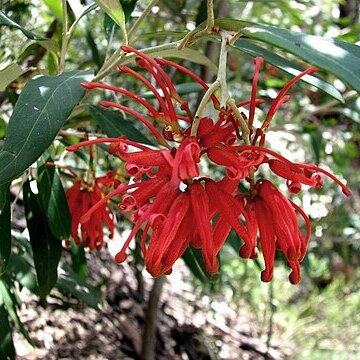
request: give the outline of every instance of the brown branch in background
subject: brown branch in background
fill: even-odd
[[[155,278],[148,302],[145,317],[145,321],[143,333],[143,339],[141,360],[155,360],[156,336],[156,324],[157,320],[158,306],[163,287],[166,278],[164,275],[157,278]]]

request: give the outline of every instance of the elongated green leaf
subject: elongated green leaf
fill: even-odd
[[[149,56],[154,57],[174,58],[178,58],[186,60],[203,65],[208,67],[215,72],[217,71],[217,67],[209,58],[195,50],[188,48],[180,50],[175,49],[161,50],[156,52],[152,52]],[[124,64],[132,61],[133,60],[130,56],[129,59],[124,62]]]
[[[87,305],[98,310],[101,299],[99,290],[92,286],[88,284],[78,275],[74,272],[69,267],[64,264],[63,263],[59,271],[59,275],[56,286],[61,292],[69,293],[74,296]]]
[[[2,210],[7,202],[9,193],[9,189],[10,183],[5,183],[1,185],[0,186],[0,214]]]
[[[120,2],[122,6],[124,13],[125,18],[125,22],[127,23],[129,19],[131,14],[133,11],[138,0],[120,0]]]
[[[16,232],[12,232],[12,239],[13,243],[16,248],[16,251],[13,251],[10,257],[8,267],[6,273],[17,280],[21,286],[25,287],[34,294],[38,296],[39,294],[39,290],[36,277],[36,273],[34,264],[33,255],[30,242],[26,237]]]
[[[268,63],[273,65],[282,70],[294,76],[296,76],[301,72],[305,70],[303,67],[299,66],[293,62],[286,59],[268,50],[261,47],[246,39],[240,39],[234,43],[234,47],[250,55],[255,57],[260,56]],[[311,75],[307,75],[301,78],[303,81],[316,87],[322,90],[337,100],[344,102],[344,101],[339,91],[334,87],[320,78]]]
[[[182,256],[182,258],[189,269],[193,275],[195,277],[203,283],[205,283],[208,277],[209,278],[210,277],[207,273],[204,267],[204,266],[201,253],[198,249],[194,249],[189,247],[187,249]]]
[[[12,320],[16,327],[31,345],[35,346],[34,342],[33,342],[28,333],[28,332],[22,323],[18,315],[17,310],[17,303],[16,298],[12,292],[15,289],[13,285],[6,282],[0,279],[0,297],[7,312],[9,316]]]
[[[133,126],[132,122],[123,118],[120,112],[102,108],[101,106],[87,105],[90,113],[98,123],[101,128],[108,136],[113,137],[117,137],[125,134],[127,138],[131,140],[150,145],[155,145],[138,130]]]
[[[0,12],[0,26],[4,25],[7,26],[14,27],[18,29],[27,37],[34,40],[40,40],[45,39],[45,37],[38,35],[33,32],[26,29],[21,26],[8,17],[1,11]]]
[[[4,69],[0,71],[0,92],[5,90],[6,87],[15,80],[26,71],[21,68],[18,64],[14,63]]]
[[[44,0],[44,2],[47,6],[51,12],[61,24],[62,20],[63,22],[62,13],[62,2],[57,0]]]
[[[11,231],[10,208],[10,196],[8,186],[6,186],[6,194],[4,195],[5,199],[5,203],[1,204],[0,211],[0,235],[1,233],[0,240],[0,276],[5,272],[7,267],[9,258],[11,253]],[[3,191],[0,189],[1,193]]]
[[[283,49],[322,69],[327,70],[359,92],[360,92],[360,47],[352,44],[325,38],[301,33],[275,27],[255,24],[240,29],[241,33],[249,37],[272,45]]]
[[[25,215],[27,223],[33,255],[39,289],[39,294],[41,298],[45,298],[57,281],[57,269],[61,254],[61,241],[54,237],[49,228],[43,209],[41,208],[39,196],[33,193],[31,190],[29,180],[24,184],[23,191],[24,195]]]
[[[85,253],[84,248],[83,246],[78,246],[73,242],[72,241],[72,245],[69,249],[69,250],[71,257],[72,262],[71,267],[72,271],[76,273],[82,280],[85,280],[88,274],[88,270],[87,261]]]
[[[120,28],[124,38],[125,42],[127,42],[127,37],[125,25],[125,14],[120,1],[118,0],[95,0],[95,1],[105,12]]]
[[[59,239],[66,239],[70,236],[71,226],[71,219],[67,201],[61,181],[54,167],[53,167],[43,165],[38,168],[38,187],[42,208],[43,208],[51,231],[54,236]],[[49,159],[47,160],[51,162],[53,160]]]
[[[176,92],[180,95],[184,95],[196,92],[200,92],[205,90],[204,89],[199,83],[195,82],[189,82],[191,83],[186,83],[175,85]],[[151,99],[155,98],[154,92],[148,91],[142,94],[141,93],[141,97],[145,99]]]
[[[15,350],[12,338],[12,332],[9,323],[8,317],[8,313],[3,305],[0,305],[0,335],[1,333],[0,340],[0,359],[8,359],[10,360],[15,359]]]
[[[84,94],[84,90],[80,86],[81,82],[91,80],[92,75],[92,71],[70,71],[57,76],[52,77],[48,76],[40,76],[27,83],[16,104],[8,125],[7,136],[4,144],[0,152],[0,184],[13,179],[20,174],[39,158],[40,155],[44,152],[54,139],[58,131]]]

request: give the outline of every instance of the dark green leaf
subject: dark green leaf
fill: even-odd
[[[87,260],[83,246],[77,246],[73,241],[72,245],[69,250],[71,257],[72,261],[72,265],[71,266],[73,271],[82,279],[86,279],[88,272]]]
[[[95,119],[98,123],[101,128],[108,136],[113,137],[117,137],[125,134],[128,139],[142,143],[151,145],[155,145],[138,130],[134,126],[131,121],[125,120],[122,116],[120,112],[102,108],[101,106],[88,105],[89,112]]]
[[[99,309],[99,304],[101,299],[99,290],[92,286],[88,284],[79,276],[74,272],[67,266],[63,264],[60,269],[59,274],[58,280],[56,285],[59,290],[64,292],[69,293],[77,298],[83,302],[87,305],[96,309]]]
[[[251,38],[267,43],[285,50],[320,68],[328,71],[351,86],[360,93],[360,47],[356,45],[312,35],[308,35],[298,32],[265,25],[254,24],[239,29],[241,33]]]
[[[200,92],[205,90],[204,89],[199,83],[195,82],[189,82],[191,83],[186,83],[177,85],[175,86],[176,90],[179,95],[184,95],[196,92]],[[147,99],[151,98],[155,98],[155,95],[150,91],[140,95],[142,96],[140,97]]]
[[[3,139],[6,135],[7,128],[7,124],[4,120],[0,118],[0,139]]]
[[[35,40],[41,40],[46,38],[42,36],[36,34],[31,31],[27,30],[18,24],[8,17],[1,11],[0,12],[0,26],[4,25],[7,26],[14,27],[18,29],[23,32],[24,35],[29,38]]]
[[[39,158],[40,155],[44,152],[54,139],[58,131],[72,111],[75,106],[83,96],[84,92],[80,85],[81,82],[91,80],[92,75],[92,71],[70,71],[57,76],[52,77],[48,76],[40,76],[29,81],[25,86],[16,104],[8,125],[7,136],[3,147],[0,153],[0,184],[13,179],[20,174]]]
[[[8,200],[9,190],[10,183],[7,183],[0,185],[0,214],[1,212]]]
[[[59,239],[66,239],[70,236],[71,226],[71,218],[65,193],[60,179],[54,167],[42,165],[38,170],[38,184],[39,192],[42,208],[43,208],[50,228],[54,236]],[[51,162],[51,158],[47,160]]]
[[[234,43],[234,47],[250,55],[255,57],[260,56],[268,63],[294,76],[296,76],[301,72],[306,69],[268,50],[261,47],[246,39],[240,39]],[[337,89],[328,83],[317,77],[311,75],[307,75],[301,78],[303,81],[316,87],[322,90],[339,101],[344,102],[343,98]]]
[[[209,276],[207,274],[206,270],[204,269],[202,257],[201,253],[196,249],[195,249],[188,247],[187,249],[182,256],[182,258],[189,269],[193,275],[195,277],[204,283]]]
[[[9,316],[14,323],[16,327],[31,345],[35,346],[35,345],[21,321],[18,315],[17,310],[17,303],[15,295],[10,291],[15,289],[12,283],[11,286],[7,283],[0,279],[0,298],[2,298],[3,303],[6,310]]]
[[[11,253],[11,231],[10,208],[10,199],[9,188],[8,184],[5,186],[0,186],[1,199],[0,202],[0,235],[1,233],[0,240],[0,277],[4,273],[7,267],[9,258]]]
[[[16,251],[13,251],[11,255],[9,260],[9,264],[7,270],[7,274],[16,279],[20,284],[20,285],[25,287],[34,294],[38,295],[39,291],[37,283],[36,274],[34,264],[32,251],[30,241],[22,235],[14,231],[12,235],[12,240],[15,247],[16,247]]]
[[[111,42],[114,36],[117,32],[119,28],[119,27],[105,12],[103,24],[104,28],[105,35],[108,42],[109,43]]]
[[[12,339],[12,332],[9,323],[8,317],[8,313],[3,305],[0,304],[0,335],[1,333],[0,340],[0,359],[9,360],[15,359],[15,350],[14,345]]]
[[[27,223],[33,255],[36,272],[39,288],[39,294],[41,298],[45,298],[57,281],[57,268],[61,254],[61,241],[54,237],[49,228],[43,209],[41,208],[39,196],[33,193],[31,190],[29,180],[24,184],[23,188],[25,211],[25,215]]]
[[[103,62],[103,61],[99,52],[95,41],[89,28],[87,28],[85,34],[87,43],[92,55],[92,59],[95,65],[99,68],[100,68]]]
[[[9,322],[8,313],[3,305],[0,305],[0,335],[1,333],[0,342],[0,359],[8,359],[10,360],[15,359],[15,351],[14,344],[12,340],[12,333]]]
[[[125,23],[127,23],[130,17],[130,16],[134,9],[137,2],[137,0],[120,0],[124,12],[125,18]]]

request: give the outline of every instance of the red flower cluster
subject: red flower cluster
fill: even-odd
[[[82,245],[89,248],[91,250],[99,250],[103,247],[104,241],[103,225],[107,226],[110,232],[109,237],[112,238],[114,231],[114,215],[107,205],[106,203],[96,209],[98,210],[92,212],[88,222],[80,223],[80,220],[90,209],[101,201],[104,195],[102,187],[110,188],[113,187],[114,181],[114,175],[112,172],[108,172],[105,176],[96,178],[91,186],[83,180],[78,179],[73,186],[68,189],[66,193],[66,196],[72,221],[71,228],[71,235],[77,245]]]
[[[255,130],[253,124],[256,106],[263,101],[256,99],[257,79],[263,59],[255,58],[255,71],[251,99],[238,104],[234,107],[228,106],[220,108],[220,103],[215,94],[210,95],[214,108],[218,110],[218,119],[197,118],[192,115],[188,105],[179,95],[162,67],[170,66],[185,73],[207,90],[208,86],[195,74],[180,65],[164,59],[154,59],[128,46],[123,46],[122,51],[137,54],[136,63],[151,75],[159,90],[146,78],[128,67],[118,66],[123,73],[130,73],[147,87],[153,94],[157,103],[157,108],[140,96],[123,89],[100,83],[83,83],[84,88],[91,89],[101,88],[111,90],[126,96],[144,107],[146,116],[132,108],[109,101],[100,102],[103,106],[117,108],[135,117],[146,126],[159,142],[159,148],[152,148],[121,137],[87,141],[68,147],[71,152],[82,146],[105,142],[110,143],[109,152],[118,156],[125,162],[125,169],[132,179],[131,183],[119,185],[115,190],[97,202],[80,220],[83,226],[91,222],[98,210],[103,209],[109,199],[120,195],[119,212],[129,214],[135,225],[115,260],[122,263],[126,258],[126,250],[133,237],[142,229],[141,246],[147,270],[154,276],[171,273],[173,264],[189,246],[201,249],[206,269],[211,275],[219,269],[218,254],[232,229],[243,242],[239,255],[244,258],[256,258],[258,254],[258,236],[266,266],[261,277],[264,282],[272,279],[275,255],[277,248],[283,252],[292,271],[289,277],[293,284],[300,282],[300,263],[304,257],[310,236],[310,221],[300,208],[287,198],[269,180],[261,179],[255,180],[255,173],[261,165],[267,164],[273,173],[285,179],[290,193],[295,194],[301,190],[302,184],[318,189],[322,187],[322,174],[326,175],[339,184],[346,195],[350,195],[350,191],[330,173],[313,165],[293,163],[265,146],[265,134],[273,116],[280,106],[290,98],[285,94],[293,84],[303,76],[316,70],[312,67],[292,79],[280,92],[272,104],[261,127]],[[225,174],[221,180],[216,181],[210,178],[201,176],[199,163],[202,157],[224,168]],[[298,215],[304,220],[307,232],[303,235],[299,228]],[[239,184],[243,179],[250,189],[245,193],[239,190]],[[240,112],[238,107],[249,105],[249,118]],[[246,124],[250,134],[245,133],[241,122]],[[175,104],[184,112],[178,115]]]

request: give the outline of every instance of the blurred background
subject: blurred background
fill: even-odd
[[[238,255],[238,240],[233,233],[220,255],[222,271],[216,276],[208,279],[188,262],[178,261],[171,275],[154,281],[143,269],[138,247],[134,245],[127,264],[118,265],[113,262],[117,239],[122,238],[131,226],[125,218],[118,218],[116,235],[101,252],[90,253],[74,246],[63,251],[57,284],[45,302],[39,300],[31,291],[34,281],[32,261],[21,261],[32,253],[27,240],[22,200],[17,197],[16,185],[12,190],[14,252],[20,257],[10,265],[9,276],[13,276],[20,304],[10,321],[16,351],[20,359],[141,359],[142,328],[151,316],[157,318],[156,359],[360,359],[360,186],[360,99],[356,92],[332,75],[319,71],[320,76],[335,87],[343,95],[344,103],[333,99],[323,91],[303,83],[297,85],[291,93],[291,100],[279,111],[268,134],[270,146],[294,161],[309,162],[330,170],[351,187],[354,196],[347,200],[336,186],[326,179],[320,191],[304,191],[295,199],[310,217],[313,229],[308,253],[302,265],[303,280],[295,287],[288,282],[286,265],[281,257],[277,262],[273,282],[266,284],[259,281],[262,263],[240,259]],[[36,33],[46,34],[51,40],[39,41],[26,39],[21,31],[3,25],[0,29],[0,139],[5,138],[7,125],[18,96],[27,81],[37,74],[56,75],[58,45],[61,39],[62,19],[61,1],[1,0],[1,11],[17,23]],[[215,17],[231,17],[360,44],[359,0],[322,0],[280,1],[215,1]],[[119,28],[97,8],[81,19],[70,41],[66,61],[66,69],[99,69],[104,59],[122,43]],[[134,47],[140,49],[180,39],[190,30],[206,19],[206,1],[190,0],[167,1],[161,0],[142,24]],[[254,59],[244,52],[232,49],[229,56],[228,75],[229,90],[237,100],[250,98]],[[287,74],[268,64],[261,71],[259,82],[259,96],[269,103],[289,79]],[[82,108],[70,117],[63,131],[101,133],[104,129]],[[183,84],[183,95],[195,110],[201,96],[184,74],[172,73],[173,83]],[[121,86],[139,94],[145,90],[132,79],[115,72],[107,77],[106,82]],[[184,60],[177,60],[211,84],[217,76],[212,67]],[[219,43],[203,38],[194,47],[214,63],[218,61]],[[149,2],[124,0],[128,24],[132,24]],[[62,138],[56,140],[51,151],[55,158],[61,157],[66,145]],[[90,1],[69,1],[68,5],[69,17],[76,17],[77,6],[89,5]],[[1,71],[12,64],[18,64],[12,79],[2,80]],[[100,149],[97,156],[103,159],[100,166],[103,170],[115,165]],[[305,66],[309,65],[277,49],[277,54]],[[103,99],[104,93],[98,93],[85,100],[90,104]],[[72,167],[81,167],[81,159],[68,158]],[[266,106],[257,113],[259,117],[268,110]]]

